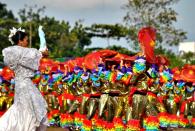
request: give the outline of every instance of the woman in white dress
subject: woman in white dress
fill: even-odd
[[[11,31],[11,33],[9,37],[11,42],[15,44],[15,45],[3,49],[2,53],[4,57],[4,63],[14,71],[15,75],[15,89],[14,102],[13,104],[5,113],[0,119],[0,131],[45,131],[47,127],[48,123],[47,118],[47,104],[45,100],[39,91],[33,84],[31,80],[31,76],[32,78],[35,70],[38,70],[39,65],[39,61],[43,54],[36,49],[32,48],[28,48],[28,39],[27,34],[23,31],[25,30],[17,29]]]

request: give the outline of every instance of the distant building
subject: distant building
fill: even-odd
[[[179,44],[179,55],[183,55],[181,54],[186,53],[190,52],[195,53],[195,42],[183,42]]]

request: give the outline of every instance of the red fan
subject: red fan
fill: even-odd
[[[44,58],[40,60],[40,65],[39,70],[42,72],[47,72],[48,73],[57,71],[58,67],[58,63],[53,61],[52,59]]]
[[[181,74],[181,78],[186,81],[189,82],[190,82],[194,83],[195,81],[195,69],[191,68],[184,68],[183,70],[182,68]]]
[[[10,79],[14,77],[14,72],[8,67],[4,67],[2,71],[1,72],[1,76],[2,74],[3,79],[8,80],[12,80]]]
[[[134,55],[133,57],[123,54],[119,53],[118,54],[111,58],[104,59],[107,61],[113,61],[120,62],[122,60],[127,60],[134,61],[135,59]]]
[[[180,80],[182,78],[180,76],[181,72],[178,67],[176,67],[172,69],[173,75],[173,79],[176,80]]]
[[[65,63],[67,64],[65,64],[68,70],[69,71],[73,71],[75,66],[77,65],[77,64],[76,60],[72,59],[74,60],[70,60]]]
[[[77,66],[82,67],[83,65],[84,58],[82,57],[77,57],[76,59],[75,57],[75,62]]]
[[[104,58],[102,59],[106,58],[111,57],[117,54],[117,53],[116,51],[108,50],[101,50],[99,51],[93,52],[89,54],[84,57],[84,64],[86,68],[91,69],[96,68],[99,63],[101,62],[101,58]]]
[[[195,70],[195,65],[185,64],[183,67],[183,69],[186,68],[190,69],[190,68]]]

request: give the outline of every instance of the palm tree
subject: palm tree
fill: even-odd
[[[182,53],[184,54],[180,57],[184,59],[186,63],[192,63],[190,62],[194,59],[195,53],[191,52],[185,52],[187,53]]]

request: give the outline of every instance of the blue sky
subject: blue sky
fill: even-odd
[[[72,24],[79,19],[80,19],[84,20],[83,24],[87,25],[90,25],[94,23],[105,23],[109,24],[122,23],[123,25],[123,18],[125,15],[125,11],[121,8],[126,2],[127,4],[127,0],[1,0],[2,2],[7,4],[7,8],[14,11],[15,15],[20,10],[18,9],[24,8],[25,4],[29,5],[33,5],[37,4],[39,7],[44,6],[46,6],[45,15],[50,16],[54,16],[56,19],[61,20],[69,21]],[[187,36],[188,38],[184,41],[195,41],[195,9],[193,9],[195,5],[195,0],[180,0],[174,7],[176,11],[177,13],[178,11],[178,20],[175,24],[176,27],[182,29],[188,33]],[[104,47],[108,45],[108,44],[107,40],[99,39],[94,39],[93,38],[91,47]],[[112,45],[113,44],[120,45],[122,42],[123,44],[122,46],[129,48],[129,47],[128,43],[124,40],[119,41],[111,40],[108,42]]]

